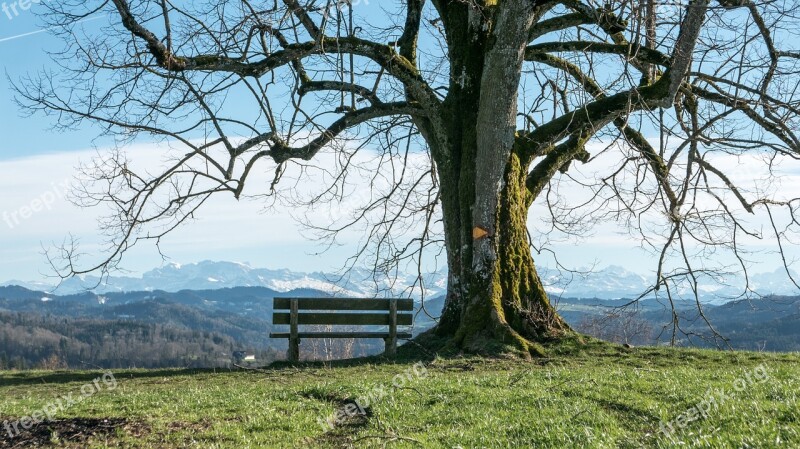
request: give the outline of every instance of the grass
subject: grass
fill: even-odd
[[[116,389],[100,388],[96,394],[57,413],[56,420],[63,424],[94,418],[124,420],[113,432],[92,434],[88,429],[76,437],[55,425],[49,439],[58,447],[201,448],[500,448],[800,448],[800,355],[651,348],[627,349],[591,341],[587,346],[552,348],[550,359],[531,361],[471,358],[428,359],[423,371],[414,359],[389,361],[377,358],[329,365],[281,366],[261,371],[135,370],[115,372]],[[63,395],[80,394],[81,388],[103,373],[95,372],[0,372],[0,421],[33,414]],[[355,409],[354,400],[358,398],[366,414],[347,417],[342,411]],[[15,441],[4,434],[0,438],[0,448],[14,447]],[[669,421],[675,430],[671,437],[658,430]],[[699,404],[708,411],[703,417],[690,411]],[[327,419],[335,424],[333,429],[323,427]]]

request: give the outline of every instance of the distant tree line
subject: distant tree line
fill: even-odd
[[[800,297],[768,297],[761,303],[754,304],[744,301],[720,307],[709,307],[718,331],[725,339],[724,343],[713,337],[700,317],[691,315],[695,311],[687,308],[681,311],[683,323],[687,323],[683,330],[686,335],[692,334],[693,338],[683,337],[674,342],[677,346],[718,347],[757,351],[790,352],[800,351],[800,307]],[[603,310],[599,309],[583,314],[578,318],[573,316],[575,329],[582,333],[611,342],[638,346],[667,345],[671,343],[670,325],[671,309],[642,311],[614,308]]]
[[[213,367],[230,365],[232,353],[242,345],[229,336],[216,333],[168,325],[144,323],[126,320],[112,320],[60,317],[21,313],[0,313],[0,369],[18,369],[41,368],[45,369],[82,368],[93,365],[109,368],[157,368],[190,366],[195,367]],[[259,358],[276,358],[275,350],[260,353]]]

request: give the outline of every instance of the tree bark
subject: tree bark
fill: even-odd
[[[491,231],[487,236],[471,242],[472,263],[462,267],[458,284],[448,287],[448,295],[442,323],[458,323],[454,333],[452,324],[441,328],[440,332],[451,332],[452,344],[469,352],[492,353],[514,351],[526,356],[544,354],[540,343],[566,335],[571,331],[552,306],[537,272],[530,248],[527,231],[528,193],[525,187],[526,172],[525,165],[516,152],[512,152],[505,166],[502,185],[493,214]],[[458,232],[472,234],[472,229],[468,226]]]
[[[440,177],[449,268],[448,291],[442,318],[436,331],[438,335],[449,337],[456,347],[473,352],[490,353],[512,350],[525,355],[543,354],[539,342],[564,334],[569,328],[550,304],[532,259],[527,231],[527,213],[531,198],[526,188],[526,178],[530,161],[515,146],[518,89],[528,33],[537,11],[530,0],[509,0],[494,8],[489,18],[475,16],[474,11],[451,4],[446,16],[458,21],[460,12],[468,16],[462,28],[450,26],[451,87],[443,108],[448,127],[446,140],[432,145]]]

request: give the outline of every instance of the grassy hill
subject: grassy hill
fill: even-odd
[[[618,347],[591,341],[588,345],[550,348],[551,358],[531,361],[470,358],[440,358],[385,360],[378,358],[328,365],[283,366],[251,371],[180,370],[93,372],[0,372],[0,448],[30,447],[35,443],[52,447],[203,448],[528,448],[800,448],[800,355]],[[54,419],[25,430],[23,416],[42,417],[50,414]]]

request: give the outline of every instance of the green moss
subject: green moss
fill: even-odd
[[[201,55],[193,58],[194,64],[201,66],[213,64],[220,62],[220,57],[216,55]]]
[[[473,273],[469,284],[470,302],[453,341],[454,345],[471,352],[483,354],[507,353],[524,358],[545,356],[547,351],[540,343],[572,333],[569,327],[558,315],[551,305],[536,270],[527,240],[527,227],[528,193],[525,183],[527,174],[520,156],[515,152],[510,156],[505,177],[505,189],[501,192],[495,227],[494,243],[498,258],[487,273]]]

